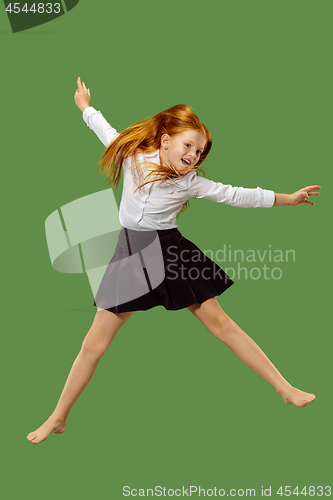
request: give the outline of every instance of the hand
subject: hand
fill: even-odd
[[[315,204],[309,201],[308,200],[309,196],[315,196],[321,194],[318,192],[311,192],[316,189],[317,190],[321,188],[318,184],[314,186],[309,186],[302,189],[294,193],[289,195],[290,199],[289,205],[291,206],[295,206],[301,204],[301,203],[305,203],[313,206]]]
[[[81,81],[80,77],[78,77],[77,82],[78,88],[75,93],[74,97],[75,103],[82,112],[89,106],[90,100],[90,89],[87,89],[84,82],[81,83]]]

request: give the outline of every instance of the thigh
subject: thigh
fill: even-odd
[[[98,308],[93,321],[92,326],[97,326],[101,329],[108,330],[112,330],[120,328],[129,318],[133,313],[133,312],[114,313],[104,309]]]

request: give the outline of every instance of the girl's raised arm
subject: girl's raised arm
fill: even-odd
[[[96,110],[90,106],[90,89],[87,89],[84,82],[82,82],[79,76],[76,83],[78,87],[75,93],[74,98],[75,102],[78,107],[83,113],[83,118],[89,127],[94,131],[105,147],[109,147],[110,143],[114,141],[119,134],[105,119],[100,112]]]

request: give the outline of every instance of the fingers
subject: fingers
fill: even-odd
[[[81,82],[81,78],[79,76],[77,80],[78,90],[82,90],[83,89],[87,91],[86,87],[84,82]]]
[[[302,194],[305,195],[305,199],[302,199],[298,202],[301,203],[306,203],[306,204],[314,206],[315,204],[307,200],[311,196],[316,196],[320,194],[319,192],[312,192],[313,190],[317,190],[321,189],[321,186],[319,185],[314,185],[312,186],[308,186],[301,190]]]
[[[312,193],[309,193],[305,191],[305,192],[301,193],[306,197],[301,199],[300,198],[299,204],[303,203],[314,206],[314,203],[309,201],[308,199],[311,194]],[[320,194],[318,193],[313,193],[316,194]]]
[[[81,78],[79,76],[77,79],[77,85],[78,87],[75,93],[75,94],[79,95],[78,94],[82,93],[83,95],[86,94],[90,97],[90,89],[87,89],[85,83],[83,82],[81,82]]]
[[[310,191],[321,189],[321,186],[319,185],[315,185],[313,186],[308,186],[305,188],[304,189],[309,192]],[[320,193],[315,193],[318,194]]]
[[[303,203],[311,205],[313,205],[315,204],[309,201],[308,202],[309,195],[305,188],[296,193],[298,196],[293,205],[295,206],[299,205]]]

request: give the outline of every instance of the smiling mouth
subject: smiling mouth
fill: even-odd
[[[185,159],[183,159],[181,160],[183,165],[188,166],[190,165],[190,161]]]

